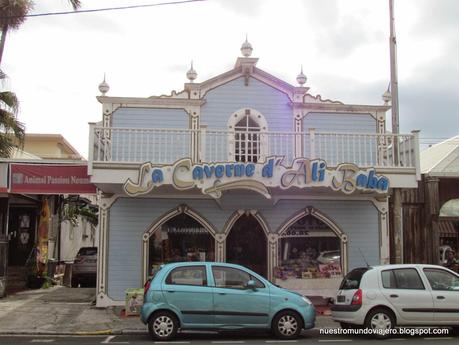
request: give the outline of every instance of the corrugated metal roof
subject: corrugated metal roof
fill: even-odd
[[[420,159],[421,173],[433,176],[442,176],[459,177],[459,135],[432,146],[421,152]]]

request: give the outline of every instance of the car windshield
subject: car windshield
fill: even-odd
[[[342,281],[340,286],[339,289],[341,290],[358,289],[360,286],[360,282],[362,278],[364,273],[368,271],[371,268],[364,267],[366,268],[358,268],[353,270],[346,275]]]

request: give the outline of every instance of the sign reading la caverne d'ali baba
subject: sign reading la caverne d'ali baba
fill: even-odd
[[[171,185],[180,191],[193,188],[199,188],[202,192],[215,198],[220,198],[223,191],[234,189],[246,189],[255,191],[263,195],[267,198],[271,198],[269,188],[275,188],[288,189],[294,187],[300,188],[317,187],[326,187],[349,195],[357,190],[366,191],[373,191],[379,193],[387,193],[389,188],[389,179],[383,175],[378,176],[374,168],[362,169],[351,163],[340,164],[335,169],[329,169],[326,162],[321,159],[296,158],[291,165],[287,167],[282,164],[283,157],[273,156],[267,158],[264,163],[238,162],[234,163],[207,163],[193,164],[189,157],[179,160],[173,164],[159,166],[149,162],[145,163],[140,166],[137,182],[128,179],[124,185],[124,191],[131,196],[146,194],[155,188],[164,185]]]

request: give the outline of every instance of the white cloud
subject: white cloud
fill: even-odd
[[[28,132],[43,132],[62,133],[83,155],[87,154],[87,122],[101,120],[100,104],[94,98],[99,94],[97,87],[106,72],[111,95],[148,97],[182,89],[190,60],[194,60],[199,82],[230,69],[240,53],[239,49],[247,34],[254,48],[253,56],[260,57],[259,67],[293,84],[302,63],[312,93],[320,93],[324,97],[355,103],[381,104],[381,95],[389,82],[388,0],[291,0],[287,1],[261,0],[232,1],[228,0],[211,1],[120,11],[52,17],[29,18],[19,31],[11,33],[7,40],[2,67],[11,78],[10,84],[21,100],[20,120],[25,121]],[[457,21],[458,1],[396,0],[396,18],[399,60],[401,129],[405,133],[417,128],[441,138],[459,132],[458,122],[448,123],[448,131],[442,130],[441,125],[456,115],[458,105],[453,96],[457,90],[458,70],[454,67],[459,56]],[[67,1],[39,0],[34,12],[69,9]],[[82,0],[85,8],[108,7],[134,4],[127,0],[100,0],[96,2]],[[139,0],[136,4],[152,2]]]

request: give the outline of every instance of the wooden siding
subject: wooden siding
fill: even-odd
[[[110,227],[108,233],[108,295],[115,300],[123,300],[125,289],[132,287],[140,287],[142,278],[142,236],[159,217],[184,203],[206,218],[218,232],[222,232],[227,221],[234,212],[239,209],[257,209],[265,220],[271,232],[276,232],[282,224],[292,216],[308,206],[314,207],[324,213],[342,229],[349,237],[349,269],[364,265],[364,261],[360,253],[359,247],[369,264],[378,264],[380,243],[379,239],[378,216],[377,210],[370,202],[364,201],[281,200],[274,207],[271,201],[252,193],[233,193],[224,195],[219,206],[212,200],[193,199],[180,201],[176,199],[138,199],[120,198],[115,202],[110,211]]]
[[[171,163],[180,158],[191,156],[190,149],[191,135],[180,134],[174,136],[168,133],[158,133],[154,138],[147,132],[132,133],[127,131],[125,132],[114,132],[111,141],[111,156],[114,161],[121,161],[125,160],[137,162],[152,161],[159,163]],[[189,115],[182,109],[126,108],[123,107],[116,110],[112,115],[112,127],[125,128],[137,128],[141,129],[152,128],[183,129],[189,129]],[[159,160],[158,157],[164,157]]]
[[[185,129],[189,129],[189,115],[182,109],[168,109],[146,108],[137,108],[121,107],[114,111],[112,115],[112,127],[139,128],[164,128]]]
[[[278,131],[293,132],[293,114],[291,106],[291,102],[287,95],[251,77],[247,87],[244,83],[244,78],[239,78],[226,84],[220,86],[208,92],[205,97],[206,103],[202,106],[200,119],[201,125],[207,125],[209,129],[228,130],[227,123],[231,115],[238,110],[245,108],[251,108],[257,110],[265,117],[268,124],[267,131]]]
[[[347,140],[345,145],[347,149],[343,152],[339,149],[343,144],[339,138],[322,138],[318,135],[315,140],[315,145],[316,149],[315,156],[330,162],[351,162],[360,161],[368,164],[375,165],[377,160],[377,144],[376,139],[362,138],[357,137],[354,139]],[[337,113],[308,113],[303,120],[303,131],[308,132],[310,128],[314,128],[317,133],[323,132],[342,133],[377,133],[377,124],[375,119],[369,114]],[[363,145],[368,149],[358,157],[353,157],[354,147],[360,147]],[[304,157],[311,157],[309,142],[306,141],[304,145]],[[320,149],[326,145],[330,148],[337,148],[325,150]]]
[[[303,130],[308,132],[309,128],[314,128],[318,132],[327,132],[350,133],[377,133],[377,129],[376,120],[369,114],[339,113],[308,113],[303,120]]]

